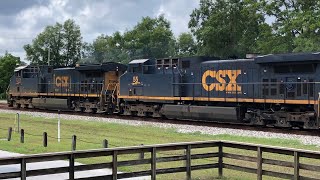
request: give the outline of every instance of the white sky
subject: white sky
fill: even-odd
[[[116,31],[122,32],[133,27],[142,17],[149,16],[154,17],[164,13],[166,18],[170,20],[172,29],[175,35],[188,31],[188,23],[192,10],[198,7],[200,0],[2,0],[0,3],[0,55],[2,55],[7,51],[16,56],[20,56],[22,60],[26,57],[23,49],[23,45],[31,43],[33,38],[39,33],[48,25],[54,25],[57,21],[61,23],[70,18],[75,20],[80,27],[85,42],[92,42],[99,34],[111,34]]]

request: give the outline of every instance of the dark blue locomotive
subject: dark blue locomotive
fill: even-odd
[[[148,116],[159,117],[164,116],[169,118],[223,121],[228,121],[261,125],[271,125],[281,127],[319,128],[319,83],[320,65],[320,53],[300,53],[298,54],[285,54],[260,56],[250,59],[221,60],[217,58],[197,57],[175,59],[173,58],[153,60],[149,59],[135,60],[129,63],[127,72],[120,77],[120,93],[119,100],[122,113],[128,115]]]
[[[124,73],[127,68],[126,65],[110,62],[108,63],[93,65],[79,65],[75,67],[55,68],[55,69],[51,66],[33,66],[31,65],[17,68],[14,74],[11,78],[7,94],[8,102],[9,106],[29,108],[36,108],[51,109],[68,110],[92,112],[113,112],[117,105],[118,85],[119,76]]]
[[[240,59],[224,60],[214,57],[199,57],[154,59],[143,59],[131,61],[128,66],[113,62],[94,65],[80,65],[75,67],[55,68],[51,66],[26,66],[17,68],[11,79],[7,94],[9,106],[31,108],[55,109],[94,112],[118,113],[125,115],[157,117],[164,117],[176,119],[188,119],[214,121],[244,123],[256,125],[269,125],[281,127],[299,127],[309,129],[319,129],[319,95],[320,53],[300,53],[298,54],[284,54],[260,56],[249,59]]]

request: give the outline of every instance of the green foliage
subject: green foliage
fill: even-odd
[[[306,1],[302,0],[260,0],[263,8],[262,10],[270,17],[275,18],[275,22],[271,24],[274,38],[274,41],[278,41],[272,49],[273,51],[278,52],[295,52],[316,51],[320,51],[319,40],[319,31],[320,23],[319,19],[320,15],[320,1],[316,0],[310,0]]]
[[[124,36],[125,44],[126,49],[128,49],[130,57],[134,59],[145,58],[157,58],[168,57],[172,55],[174,51],[174,39],[173,34],[171,30],[169,21],[164,18],[164,16],[160,16],[156,18],[145,17],[130,31],[125,32]]]
[[[123,36],[119,33],[121,32],[116,32],[111,36],[103,35],[103,34],[97,37],[94,41],[92,45],[92,53],[95,60],[97,62],[101,63],[105,61],[120,62],[126,63],[129,59],[126,49],[124,47],[124,43]]]
[[[33,40],[32,44],[28,44],[24,46],[26,52],[27,58],[31,63],[41,65],[48,64],[48,57],[50,60],[50,65],[59,66],[71,66],[75,65],[77,61],[79,61],[81,57],[82,39],[81,35],[80,28],[74,21],[69,19],[70,20],[65,21],[64,24],[57,23],[53,26],[47,26],[43,32],[42,32]]]
[[[177,51],[177,55],[182,57],[185,56],[194,56],[196,54],[196,50],[197,50],[196,44],[193,37],[191,33],[181,33],[178,38],[176,44]]]
[[[298,140],[292,140],[276,138],[265,138],[238,136],[225,134],[215,135],[209,135],[198,133],[180,133],[175,129],[169,129],[154,127],[143,125],[139,126],[123,124],[109,123],[95,120],[86,121],[75,119],[61,119],[61,142],[58,143],[55,138],[57,134],[57,119],[49,117],[37,117],[20,113],[21,127],[25,132],[37,136],[25,135],[25,143],[20,144],[20,133],[12,133],[12,141],[0,141],[1,150],[26,154],[44,153],[53,152],[70,151],[71,145],[71,135],[77,135],[77,150],[97,149],[102,147],[102,140],[107,138],[110,148],[131,146],[136,146],[142,144],[146,145],[168,143],[213,140],[222,140],[260,144],[312,150],[319,150],[320,148],[313,145],[304,145]],[[5,114],[0,112],[1,129],[0,130],[0,138],[6,137],[8,127],[15,127],[15,112],[12,111]],[[224,179],[255,179],[257,175],[253,175],[236,171],[231,171],[224,169]],[[193,171],[192,174],[193,179],[217,179],[218,172],[211,169],[207,171],[203,170]],[[111,162],[111,156],[106,157],[86,158],[77,158],[75,161],[86,164],[93,164]],[[229,153],[255,157],[257,153],[255,151],[241,150],[232,148],[224,147],[223,151]],[[144,169],[150,169],[150,165],[135,166],[119,167],[119,171],[126,172],[132,172],[141,171]],[[158,152],[156,157],[180,156],[184,154],[184,150],[175,150],[177,151]],[[180,167],[184,166],[183,161],[163,163],[157,163],[157,168]],[[204,154],[210,152],[217,152],[218,148],[196,148],[192,149],[192,154]],[[282,155],[266,153],[264,156],[273,159],[280,159],[284,161],[292,162],[292,157]],[[121,155],[118,161],[123,161],[137,159],[138,154],[132,154],[128,155]],[[215,162],[215,159],[198,160],[194,159],[192,161],[193,165],[204,164]],[[48,147],[42,147],[42,132],[47,132],[49,137],[48,142]],[[279,167],[275,167],[267,170],[279,171],[285,173],[292,173],[291,169]],[[224,157],[224,162],[234,164],[240,166],[244,166],[243,161],[235,161]],[[300,161],[309,164],[316,164],[320,162],[312,159],[305,159],[301,157]],[[174,179],[185,179],[185,173],[176,173]],[[171,174],[166,175],[160,175],[157,179],[173,179]],[[306,172],[305,176],[318,177],[316,173]],[[245,165],[252,167],[257,165],[249,162]],[[145,159],[150,158],[150,153],[145,153]]]
[[[305,1],[299,0],[217,0],[201,0],[198,8],[194,9],[190,17],[189,27],[192,33],[182,33],[175,39],[170,28],[170,22],[162,16],[155,18],[145,17],[132,29],[121,34],[117,32],[111,36],[101,35],[91,44],[91,57],[86,60],[88,62],[94,62],[113,61],[126,63],[133,59],[146,58],[157,58],[175,56],[190,56],[197,55],[218,56],[224,58],[236,57],[243,58],[248,53],[259,53],[263,54],[314,51],[320,51],[319,41],[320,13],[320,2],[315,0]],[[268,23],[265,21],[268,17]]]
[[[89,52],[91,58],[83,59],[84,62],[94,62],[99,63],[107,61],[111,61],[124,63],[128,63],[130,60],[144,58],[157,58],[173,56],[175,53],[175,42],[173,34],[170,28],[170,23],[162,16],[160,16],[155,18],[145,17],[131,30],[128,30],[122,34],[119,32],[115,32],[112,36],[105,35],[101,35],[96,38],[92,44],[85,47],[88,48],[87,52]]]
[[[199,46],[200,54],[207,55],[211,55],[223,57],[227,57],[238,56],[243,57],[246,53],[255,51],[256,43],[255,39],[259,36],[261,28],[259,27],[262,25],[266,26],[264,16],[259,11],[259,4],[252,0],[219,0],[215,1],[211,0],[200,0],[200,7],[194,10],[191,15],[191,19],[189,22],[189,27],[194,35],[197,39]]]
[[[212,55],[224,57],[242,57],[247,53],[256,52],[264,54],[271,53],[303,52],[310,51],[320,51],[320,23],[319,19],[320,15],[320,1],[316,0],[260,0],[256,1],[252,0],[200,0],[200,7],[194,10],[191,15],[191,19],[189,22],[189,26],[193,34],[197,39],[199,52],[200,55]],[[272,22],[265,23],[267,18]]]
[[[2,57],[0,57],[0,99],[2,99],[5,97],[5,93],[10,81],[10,79],[12,75],[14,70],[20,62],[20,58],[14,56],[8,53],[7,53]]]

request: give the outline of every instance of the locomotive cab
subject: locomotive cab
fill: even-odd
[[[32,99],[33,97],[37,97],[45,88],[45,76],[46,78],[48,73],[51,74],[52,72],[52,67],[50,66],[37,66],[30,65],[26,66],[22,66],[18,67],[14,70],[14,75],[11,77],[9,85],[7,92],[7,99],[9,106],[13,106],[18,107],[22,106],[25,107],[33,107],[32,104]]]

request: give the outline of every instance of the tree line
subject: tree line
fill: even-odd
[[[36,65],[73,66],[77,63],[102,63],[108,61],[127,63],[132,59],[193,56],[197,55],[210,56],[217,56],[223,58],[244,58],[246,53],[258,53],[263,54],[320,51],[320,1],[316,0],[206,0],[200,0],[199,7],[193,10],[189,18],[189,32],[182,33],[176,37],[172,32],[170,21],[162,15],[155,17],[144,17],[132,28],[122,33],[118,31],[110,35],[102,34],[91,42],[84,42],[81,33],[80,27],[71,18],[63,23],[58,23],[46,27],[31,43],[24,46],[27,60]],[[0,58],[0,97],[4,95],[14,68],[21,63],[20,59],[7,53]]]
[[[303,52],[320,51],[320,1],[315,0],[200,0],[199,7],[193,10],[189,18],[189,32],[184,32],[176,37],[172,32],[170,21],[162,15],[155,17],[144,17],[132,28],[122,33],[118,31],[110,35],[101,34],[91,42],[83,42],[80,26],[76,24],[71,18],[63,23],[58,23],[46,27],[31,43],[24,46],[27,60],[36,65],[44,65],[49,64],[57,67],[62,66],[73,66],[77,63],[101,63],[109,61],[127,63],[132,59],[174,57],[193,56],[197,55],[204,56],[217,56],[223,58],[244,58],[247,53],[257,53],[261,54],[278,53]],[[0,98],[3,97],[14,68],[24,62],[7,52],[4,56],[0,57]]]
[[[189,25],[190,32],[185,32],[175,37],[171,28],[170,21],[162,15],[154,18],[148,17],[144,17],[131,29],[127,30],[123,33],[115,32],[111,35],[102,34],[96,38],[93,42],[83,42],[79,26],[72,20],[68,20],[62,24],[56,24],[48,27],[34,39],[32,43],[24,46],[29,62],[37,64],[47,64],[49,59],[51,65],[62,66],[66,66],[73,65],[78,62],[83,63],[100,63],[108,61],[127,63],[132,59],[174,57],[201,55],[206,56],[217,56],[223,58],[243,58],[248,53],[258,53],[263,54],[314,51],[319,51],[320,47],[319,35],[320,21],[320,2],[315,0],[201,0],[199,6],[190,14]]]

